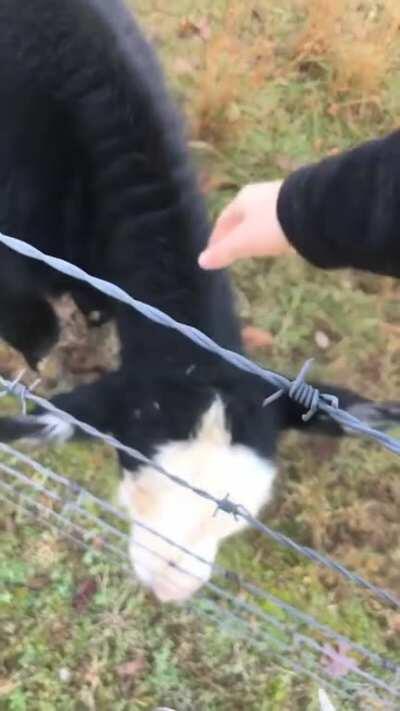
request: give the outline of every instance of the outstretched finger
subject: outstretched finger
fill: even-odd
[[[229,235],[214,241],[212,244],[210,243],[206,250],[199,256],[199,265],[204,269],[219,269],[227,267],[234,263],[238,259],[251,256],[248,231],[241,223],[236,229],[230,231]]]
[[[209,239],[209,245],[219,241],[220,240],[225,238],[233,229],[239,225],[243,218],[243,213],[234,200],[222,212],[216,222],[215,226]]]

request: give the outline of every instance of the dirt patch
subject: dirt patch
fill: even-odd
[[[107,323],[100,326],[91,325],[76,307],[72,299],[68,295],[52,302],[61,324],[61,338],[56,346],[40,365],[40,382],[37,391],[47,395],[60,391],[69,390],[79,384],[92,382],[101,375],[118,367],[119,359],[119,340],[114,323]],[[37,373],[30,370],[22,356],[5,342],[0,340],[0,372],[4,377],[12,379],[18,375],[21,371],[25,371],[23,379],[25,383],[30,384],[36,379]]]

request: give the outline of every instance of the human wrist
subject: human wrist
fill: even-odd
[[[275,182],[274,187],[276,192],[275,195],[274,218],[274,227],[273,231],[275,236],[276,256],[289,254],[295,251],[285,232],[280,216],[280,197],[284,181],[280,180]]]

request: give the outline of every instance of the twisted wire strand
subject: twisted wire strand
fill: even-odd
[[[216,354],[234,366],[258,376],[275,386],[278,391],[264,401],[265,406],[285,394],[306,409],[303,420],[307,421],[319,410],[325,413],[344,428],[373,439],[396,454],[400,454],[400,441],[361,422],[353,416],[339,408],[337,399],[333,396],[319,391],[305,381],[305,376],[311,364],[312,360],[306,362],[294,380],[264,368],[241,355],[220,346],[196,328],[178,322],[160,310],[133,298],[114,284],[90,275],[69,262],[47,255],[28,244],[0,233],[0,242],[23,255],[38,260],[67,275],[87,283],[101,292],[130,306],[146,317],[161,325],[178,331],[201,347]],[[94,428],[61,411],[43,398],[32,394],[29,388],[21,383],[0,378],[5,393],[12,393],[21,397],[22,413],[26,414],[26,403],[30,400],[89,434],[125,452],[136,459],[150,465],[173,482],[214,503],[217,509],[243,519],[248,525],[277,542],[336,572],[373,593],[381,599],[395,607],[400,607],[400,601],[392,593],[385,591],[348,570],[339,563],[306,546],[302,546],[283,534],[273,530],[250,515],[244,507],[231,501],[228,495],[222,499],[218,499],[202,489],[190,486],[186,481],[168,472],[134,448],[128,447],[110,435],[105,435]],[[340,641],[349,641],[326,626],[318,623],[310,616],[279,600],[281,608],[288,614],[299,617],[307,624],[313,623],[316,628]],[[87,530],[35,500],[34,508],[55,519],[58,525],[73,527],[84,540]],[[255,596],[266,596],[265,592],[218,565],[212,565],[213,569],[229,579],[236,581]],[[357,668],[366,681],[400,698],[400,690],[389,685]],[[385,670],[396,671],[396,666],[389,660],[385,660],[358,645],[352,645],[356,649],[382,665]],[[4,482],[0,482],[3,498],[16,506],[14,488]],[[77,485],[73,489],[74,495],[78,492],[89,496],[111,513],[116,514],[116,510]],[[236,604],[237,598],[231,599],[226,591],[212,583],[208,583],[211,591]],[[115,545],[104,543],[105,549],[122,560],[128,558]],[[297,643],[301,638],[316,651],[327,653],[319,644],[310,638],[297,635]],[[82,515],[83,509],[73,501],[65,503],[63,513],[75,511]],[[64,531],[65,535],[91,551],[93,547]],[[18,505],[23,508],[19,499],[27,499],[27,513],[33,501],[18,491]],[[115,535],[117,530],[102,520],[103,531]],[[99,526],[101,520],[85,511],[86,517]],[[9,474],[15,474],[15,470],[2,463],[0,469]],[[58,483],[71,486],[71,481],[59,476]],[[43,490],[50,495],[45,485],[34,485],[36,491]],[[267,615],[268,622],[276,626],[277,620]],[[249,606],[246,612],[254,614],[254,606]],[[277,598],[269,597],[273,603],[277,604]],[[20,483],[28,484],[26,476]],[[173,541],[166,539],[169,544],[176,545]],[[125,566],[125,571],[130,571],[130,566]],[[40,474],[46,474],[43,467]],[[295,669],[295,663],[290,665]]]
[[[342,426],[366,437],[373,439],[392,452],[400,455],[400,441],[363,423],[353,416],[337,407],[337,400],[332,395],[321,395],[316,388],[308,384],[306,390],[299,387],[302,377],[309,367],[310,361],[306,362],[295,380],[291,380],[280,374],[262,367],[244,356],[222,347],[195,327],[177,321],[159,309],[132,297],[121,288],[110,282],[89,274],[82,269],[67,261],[44,253],[26,242],[0,233],[0,242],[15,251],[34,260],[39,261],[68,276],[84,282],[106,295],[130,306],[147,318],[163,326],[177,331],[201,347],[219,356],[226,361],[240,369],[258,376],[276,387],[278,392],[265,402],[271,402],[285,393],[301,405],[304,400],[310,403],[310,408],[305,417],[308,419],[318,410],[325,413]],[[296,398],[300,396],[300,403]]]
[[[10,381],[0,376],[0,384],[6,393],[10,393],[31,401],[91,436],[109,445],[115,449],[122,451],[139,461],[148,465],[163,476],[167,477],[170,481],[213,503],[216,508],[216,513],[220,510],[237,518],[241,518],[250,527],[271,539],[276,543],[293,551],[329,569],[370,592],[385,603],[400,609],[400,600],[392,593],[368,581],[360,575],[349,570],[343,565],[327,556],[307,546],[303,546],[281,532],[274,530],[251,515],[245,507],[230,500],[228,495],[223,498],[219,499],[200,487],[193,486],[183,479],[168,471],[159,464],[146,456],[138,450],[123,444],[118,439],[111,435],[102,433],[92,426],[81,421],[60,409],[44,398],[33,393],[25,385],[21,386],[16,380]]]

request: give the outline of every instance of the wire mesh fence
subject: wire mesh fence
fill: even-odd
[[[243,578],[239,573],[195,556],[205,565],[212,567],[213,578],[204,585],[202,592],[187,604],[195,613],[212,621],[231,636],[252,647],[260,656],[303,677],[309,678],[332,694],[334,698],[350,704],[350,708],[382,708],[395,709],[400,707],[400,667],[395,660],[381,655],[349,639],[261,587]],[[104,556],[128,576],[132,575],[128,552],[128,520],[126,515],[112,505],[63,475],[45,467],[27,454],[0,442],[0,498],[5,506],[17,508],[40,523],[51,526],[77,546],[91,550],[95,555]],[[138,303],[116,286],[91,277],[72,265],[42,254],[29,245],[0,235],[0,241],[28,256],[38,258],[57,269],[86,281],[107,294],[124,301],[159,323],[179,330],[200,345],[214,351],[240,368],[256,373],[278,386],[277,396],[284,391],[313,412],[319,408],[343,425],[378,441],[393,452],[400,453],[400,443],[387,435],[373,430],[341,410],[328,396],[320,394],[304,382],[304,369],[296,380],[290,381],[218,346],[194,329],[175,322],[167,316],[147,305]],[[55,414],[91,436],[152,466],[178,486],[190,488],[195,494],[215,503],[216,509],[244,520],[251,527],[278,545],[283,546],[344,578],[357,594],[357,587],[393,608],[400,608],[400,600],[392,593],[383,589],[316,550],[302,545],[250,515],[240,503],[214,497],[207,491],[190,486],[187,481],[166,470],[142,453],[62,411],[17,380],[12,382],[0,377],[3,393],[12,394],[20,400],[23,413],[29,401]],[[179,549],[191,557],[193,553],[140,522],[135,520],[135,526],[144,527],[155,539],[161,537],[168,546]],[[188,569],[175,565],[183,575],[194,575]],[[149,546],[145,546],[147,555],[160,555]]]
[[[260,655],[284,668],[311,679],[331,693],[333,697],[350,702],[356,708],[373,702],[381,708],[396,709],[400,703],[400,669],[395,662],[353,642],[262,588],[244,579],[236,572],[215,564],[213,580],[206,583],[202,593],[187,604],[191,610],[221,627],[225,633],[251,647]],[[33,517],[42,524],[51,526],[80,548],[88,549],[97,556],[104,556],[128,576],[132,575],[128,554],[127,518],[124,513],[71,480],[42,465],[26,454],[1,443],[0,480],[0,498],[4,504],[18,509]],[[147,546],[146,551],[156,555],[160,555]],[[194,575],[181,567],[182,574]],[[155,537],[160,535],[157,531],[151,530]],[[171,547],[178,545],[167,539]]]

